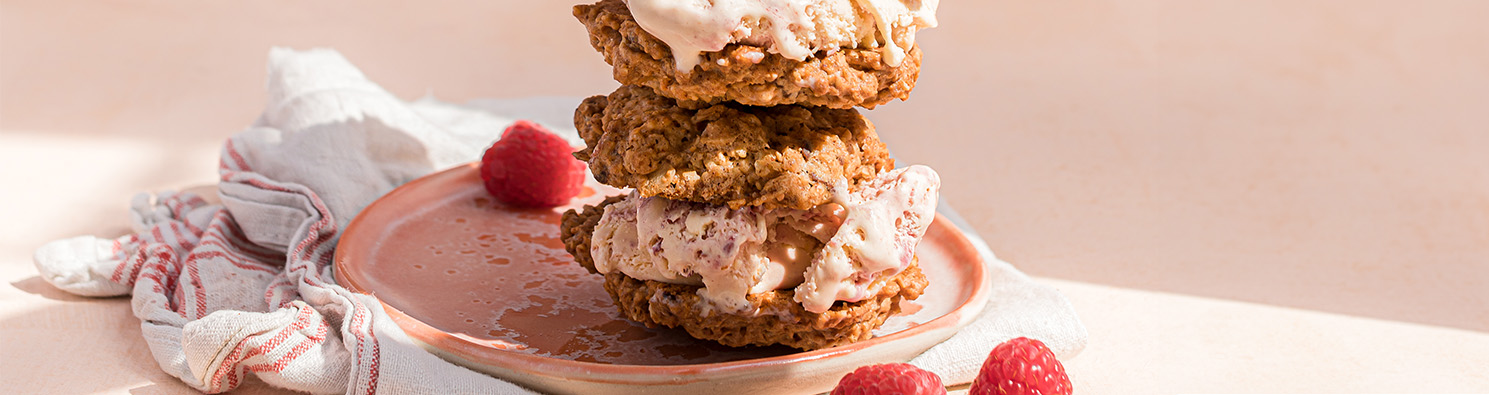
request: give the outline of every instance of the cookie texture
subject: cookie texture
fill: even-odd
[[[855,110],[799,106],[753,107],[728,102],[691,110],[675,105],[675,101],[643,87],[626,84],[608,96],[595,96],[584,100],[575,113],[575,124],[587,147],[575,153],[575,157],[588,163],[597,181],[618,187],[636,188],[642,195],[739,207],[746,206],[805,209],[831,201],[833,187],[842,181],[852,188],[892,168],[894,163],[870,122]]]
[[[683,329],[696,338],[715,341],[728,346],[763,346],[779,344],[804,350],[811,350],[847,344],[872,338],[872,331],[901,310],[900,302],[919,298],[928,283],[915,260],[897,275],[879,279],[871,287],[878,290],[873,296],[857,302],[838,302],[828,311],[817,313],[808,312],[795,300],[793,290],[780,290],[749,295],[748,299],[757,314],[734,314],[716,310],[697,293],[700,287],[636,279],[619,272],[605,274],[604,286],[625,318],[653,327],[662,326]],[[590,236],[606,205],[614,202],[613,197],[600,204],[566,212],[563,217],[562,236],[566,248],[581,265],[594,272],[594,266],[590,256]]]
[[[652,327],[661,326],[684,329],[695,338],[715,341],[728,346],[762,346],[779,344],[804,350],[813,350],[847,344],[872,338],[872,331],[901,310],[900,301],[917,299],[926,286],[926,279],[915,262],[895,276],[882,279],[876,284],[878,291],[874,296],[854,303],[840,302],[824,313],[810,313],[794,300],[794,291],[780,290],[749,295],[748,299],[759,313],[754,315],[736,315],[704,308],[707,304],[697,293],[700,287],[634,279],[619,272],[606,274],[605,286],[623,315],[629,319]]]
[[[603,0],[593,4],[574,6],[573,13],[587,28],[591,44],[613,68],[613,76],[619,83],[646,86],[679,101],[681,105],[692,108],[728,101],[757,106],[797,104],[838,108],[864,107],[871,108],[895,99],[906,99],[914,87],[920,68],[921,54],[913,39],[913,31],[898,28],[893,34],[896,43],[907,50],[904,60],[897,67],[886,64],[877,50],[845,48],[834,51],[821,51],[803,60],[790,59],[753,45],[731,44],[716,52],[704,53],[699,65],[688,71],[677,71],[671,51],[667,44],[644,30],[637,24],[622,0]]]
[[[569,209],[561,217],[560,228],[561,240],[567,250],[578,264],[586,269],[591,273],[597,273],[590,250],[593,232],[603,215],[604,207],[624,199],[627,195],[617,195],[608,197],[595,205],[587,205],[580,209]]]

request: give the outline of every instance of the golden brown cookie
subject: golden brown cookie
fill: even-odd
[[[570,252],[576,262],[592,273],[597,273],[590,251],[591,239],[594,229],[603,215],[604,207],[622,200],[628,195],[617,195],[608,197],[595,205],[587,205],[580,209],[570,209],[562,215],[560,224],[561,238],[566,250]]]
[[[779,344],[805,350],[811,350],[847,344],[872,338],[872,331],[901,310],[900,301],[917,299],[928,282],[915,261],[910,266],[895,276],[881,279],[876,284],[878,292],[872,297],[853,303],[839,302],[826,312],[814,313],[805,310],[800,303],[793,300],[794,290],[781,290],[748,295],[748,299],[760,313],[753,315],[737,315],[699,308],[708,304],[697,293],[699,287],[635,279],[618,272],[606,274],[605,288],[626,318],[654,327],[661,326],[684,329],[695,338],[715,341],[728,346],[763,346]]]
[[[908,50],[904,59],[897,68],[885,64],[878,50],[846,48],[834,51],[819,51],[815,56],[802,60],[789,59],[756,46],[732,43],[720,51],[705,53],[699,65],[686,72],[677,71],[669,45],[641,29],[621,0],[602,0],[595,4],[574,6],[573,14],[587,27],[592,45],[612,65],[614,78],[621,83],[649,87],[666,96],[679,100],[683,106],[696,108],[703,105],[729,101],[758,106],[796,104],[842,108],[861,106],[869,109],[894,99],[906,99],[913,88],[919,73],[921,54],[910,31],[898,29],[893,33],[896,43]]]
[[[762,346],[779,344],[805,350],[818,349],[851,343],[872,338],[872,331],[900,311],[900,301],[917,299],[926,287],[927,281],[916,260],[897,275],[877,280],[871,287],[877,287],[877,293],[872,297],[853,303],[839,302],[823,313],[813,313],[805,310],[794,298],[794,290],[782,290],[753,294],[747,297],[758,314],[746,315],[714,311],[698,294],[699,287],[635,279],[618,272],[605,274],[605,288],[625,318],[653,327],[662,326],[685,329],[694,338],[716,341],[727,346]],[[613,197],[597,205],[564,213],[561,232],[565,247],[581,265],[594,272],[590,250],[591,235],[606,206],[618,200]]]
[[[805,209],[831,201],[833,186],[842,181],[852,188],[894,167],[885,145],[878,139],[871,123],[855,110],[797,106],[755,107],[729,103],[712,105],[695,110],[678,107],[673,100],[642,87],[627,84],[608,96],[596,96],[586,99],[575,112],[575,124],[587,147],[575,153],[575,157],[588,162],[595,179],[612,186],[636,188],[642,195],[723,205]]]

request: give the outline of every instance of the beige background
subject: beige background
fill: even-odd
[[[1092,332],[1089,349],[1065,365],[1083,393],[1274,392],[1489,392],[1489,127],[1489,1],[945,1],[939,28],[921,34],[925,65],[913,98],[868,113],[901,161],[932,165],[942,173],[945,195],[1004,258],[1067,294]],[[126,230],[128,197],[137,192],[213,183],[218,142],[250,123],[262,107],[265,54],[271,45],[336,47],[384,87],[407,99],[432,94],[444,100],[541,95],[579,96],[606,93],[616,85],[563,1],[97,1],[0,0],[0,246],[0,388],[18,393],[177,393],[189,390],[156,368],[125,299],[86,299],[65,295],[36,278],[30,252],[48,240],[83,234],[114,236]],[[251,381],[244,392],[262,392],[263,384]]]

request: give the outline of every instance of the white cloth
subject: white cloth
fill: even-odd
[[[294,51],[276,48],[270,52],[267,107],[256,124],[223,143],[217,205],[192,194],[168,192],[137,196],[131,206],[134,234],[110,241],[86,236],[52,242],[37,250],[34,260],[42,277],[59,289],[85,296],[133,295],[133,308],[151,350],[161,368],[195,388],[212,393],[234,389],[250,372],[273,386],[315,393],[529,393],[526,389],[446,362],[416,346],[369,295],[354,294],[335,284],[329,267],[339,232],[361,208],[398,185],[430,172],[477,159],[515,115],[536,120],[580,146],[569,116],[578,100],[569,98],[475,101],[464,107],[427,100],[403,102],[371,82],[339,54],[329,50]],[[1020,335],[1040,338],[1067,359],[1083,348],[1087,335],[1067,301],[1051,288],[1035,283],[1006,263],[995,260],[980,239],[973,241],[989,259],[994,292],[985,314],[965,330],[911,362],[941,374],[947,383],[969,382],[990,349],[1003,340]]]
[[[1028,337],[1042,341],[1062,360],[1072,358],[1084,349],[1089,334],[1067,299],[1054,288],[1034,281],[1008,263],[996,258],[985,242],[973,232],[967,232],[969,239],[988,264],[987,268],[991,292],[988,302],[979,316],[956,334],[913,359],[909,363],[935,373],[942,377],[944,383],[969,383],[974,379],[986,357],[996,345],[1015,337]],[[943,202],[939,211],[961,229],[973,229]]]

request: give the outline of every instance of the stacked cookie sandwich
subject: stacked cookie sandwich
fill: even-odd
[[[907,97],[918,74],[920,53],[913,40],[916,30],[934,26],[935,1],[867,0],[716,0],[709,2],[670,0],[603,0],[573,9],[623,86],[609,95],[587,98],[576,111],[575,123],[587,146],[574,155],[588,164],[597,181],[633,191],[564,215],[562,232],[566,247],[580,265],[605,277],[605,287],[624,316],[647,325],[683,328],[692,336],[732,346],[780,344],[806,350],[836,346],[870,338],[874,329],[900,310],[900,301],[916,299],[928,284],[913,253],[935,214],[939,177],[924,165],[897,169],[870,122],[855,110]]]

